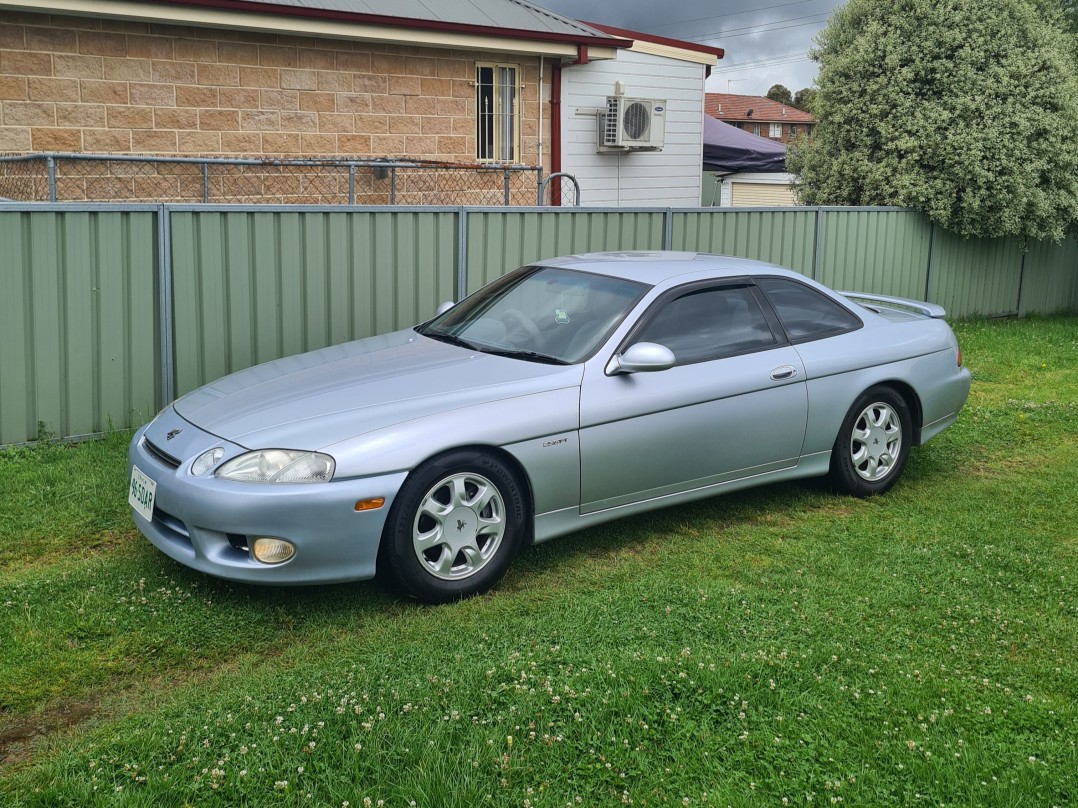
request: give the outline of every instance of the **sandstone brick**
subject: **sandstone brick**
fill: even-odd
[[[54,75],[58,77],[66,77],[92,79],[99,79],[103,77],[103,57],[58,54],[53,57]]]
[[[298,107],[300,110],[316,112],[336,112],[336,97],[333,93],[301,91],[298,96]]]
[[[469,116],[469,106],[468,101],[464,99],[439,97],[436,102],[436,111],[438,115],[449,117],[460,117]]]
[[[452,124],[452,134],[460,136],[469,136],[474,134],[476,126],[475,120],[471,118],[456,117],[458,118],[451,118]]]
[[[32,77],[28,81],[28,91],[30,100],[43,101],[76,102],[80,99],[79,83],[77,79]]]
[[[26,46],[25,29],[23,25],[7,24],[0,24],[0,48],[19,50],[23,50]]]
[[[240,112],[240,127],[243,130],[254,131],[280,131],[280,113],[275,110],[245,110]]]
[[[100,23],[100,30],[110,32],[126,34],[146,34],[148,30],[148,24],[144,22],[120,20],[105,18],[101,18]]]
[[[421,156],[427,158],[437,158],[438,154],[438,138],[433,136],[419,135],[408,135],[405,140],[407,152],[410,155]]]
[[[106,107],[107,119],[107,127],[117,129],[155,129],[153,109],[146,107],[135,107],[127,105],[110,105]]]
[[[94,128],[104,128],[106,124],[106,114],[104,105],[96,104],[68,103],[57,103],[56,108],[56,125],[63,127]]]
[[[132,199],[151,201],[156,201],[160,199],[174,199],[180,194],[180,178],[176,176],[159,175],[137,176],[131,177],[132,189]]]
[[[397,156],[405,154],[405,138],[400,135],[372,135],[371,154],[378,156]]]
[[[475,94],[474,82],[469,80],[454,80],[452,84],[452,97],[459,98],[473,98]]]
[[[32,150],[32,141],[29,127],[20,127],[0,126],[0,152],[23,152]]]
[[[9,50],[0,50],[0,73],[13,75],[38,76],[53,76],[52,57],[49,53]]]
[[[199,109],[199,130],[235,131],[239,129],[239,112],[235,110],[207,109]]]
[[[36,151],[77,152],[82,150],[81,130],[75,129],[47,127],[32,127],[31,132],[32,149]]]
[[[338,92],[352,92],[354,88],[354,81],[353,74],[349,72],[340,72],[320,71],[317,73],[318,89],[323,91]]]
[[[127,55],[127,38],[125,34],[80,30],[78,34],[78,53],[85,55],[110,56],[122,57]]]
[[[285,68],[280,70],[280,85],[282,89],[307,90],[315,90],[318,86],[318,76],[315,70],[308,70]]]
[[[473,70],[473,63],[459,59],[439,59],[437,66],[437,75],[439,78],[456,79],[472,79],[474,75]]]
[[[388,93],[388,77],[384,75],[362,74],[357,74],[353,76],[353,89],[355,93],[378,94],[384,95]]]
[[[317,132],[318,123],[317,114],[313,112],[285,111],[280,112],[281,129],[285,131],[296,132]]]
[[[259,46],[252,43],[224,42],[219,44],[218,51],[220,61],[241,65],[258,65],[260,61]]]
[[[374,134],[385,134],[389,132],[389,119],[387,115],[364,114],[357,114],[355,117],[355,126],[356,132]]]
[[[146,59],[121,58],[117,57],[103,57],[104,78],[108,80],[129,81],[139,81],[146,82],[152,80],[152,68],[150,60]]]
[[[343,112],[362,113],[370,113],[371,103],[370,94],[341,93],[336,95],[336,105],[337,111]]]
[[[253,88],[237,87],[219,89],[219,104],[222,108],[245,109],[259,109],[259,90]]]
[[[198,111],[192,108],[161,107],[153,109],[153,127],[159,129],[194,130],[198,129]]]
[[[471,158],[466,157],[465,159],[474,159],[475,151],[473,138],[469,138],[457,136],[438,136],[437,154],[448,154],[471,155]]]
[[[302,69],[315,70],[332,70],[336,69],[335,53],[331,50],[318,50],[305,48],[298,51],[298,67]]]
[[[222,87],[234,87],[240,85],[240,68],[235,64],[199,63],[197,67],[197,85],[210,85]]]
[[[301,133],[301,151],[307,154],[318,155],[331,155],[336,153],[336,136],[333,134],[323,134]]]
[[[56,28],[28,26],[25,30],[26,47],[28,50],[55,53],[78,53],[78,35],[75,29],[64,27],[54,27]]]
[[[170,60],[174,58],[173,38],[165,36],[146,36],[133,34],[128,36],[128,56],[156,60]]]
[[[190,39],[195,38],[198,34],[193,26],[188,26],[172,24],[153,24],[152,29],[154,35],[171,39],[181,38]]]
[[[424,135],[446,135],[452,133],[452,120],[441,116],[435,115],[421,118],[421,130]]]
[[[299,110],[299,91],[291,90],[281,90],[265,89],[260,91],[259,107],[263,109],[290,110]]]
[[[155,60],[151,62],[152,70],[152,80],[160,83],[179,84],[196,84],[197,70],[195,63],[163,60]]]
[[[122,104],[129,103],[128,83],[122,82],[87,80],[80,80],[81,101],[89,103]]]
[[[218,62],[218,44],[215,40],[207,39],[176,39],[173,43],[174,58],[181,61],[191,61],[200,63]]]
[[[133,130],[131,134],[131,148],[132,152],[159,153],[173,153],[177,151],[177,132],[168,130]]]
[[[217,107],[219,102],[218,89],[211,87],[207,87],[184,85],[177,85],[175,89],[175,104],[179,107]]]
[[[5,11],[5,19],[8,24],[23,25],[41,25],[43,18],[41,13]]]
[[[370,54],[362,52],[356,52],[339,50],[334,52],[334,69],[338,71],[354,73],[363,73],[372,72],[372,58]]]
[[[125,153],[131,151],[131,134],[129,130],[112,130],[100,128],[88,128],[83,130],[83,145],[86,151],[102,153]]]
[[[259,64],[263,66],[281,68],[298,68],[298,52],[296,48],[271,45],[259,45]]]
[[[184,130],[177,132],[177,147],[179,152],[186,154],[211,154],[221,151],[221,133],[206,131],[192,131]]]
[[[220,137],[221,145],[220,149],[222,153],[256,155],[261,147],[261,137],[259,133],[245,132],[221,132]]]
[[[11,100],[29,100],[28,87],[28,78],[20,76],[14,76],[0,75],[0,101]]]
[[[47,102],[32,102],[6,101],[3,105],[3,126],[55,126],[56,122],[55,104]]]
[[[262,88],[279,88],[280,84],[279,69],[267,67],[250,67],[244,66],[240,68],[240,86]]]
[[[176,106],[176,90],[175,86],[156,83],[141,83],[132,82],[129,86],[130,104],[150,106]]]
[[[452,90],[452,82],[448,79],[423,77],[420,82],[421,95],[435,98],[449,96]]]
[[[406,71],[410,75],[422,77],[438,77],[437,66],[439,59],[427,57],[408,56],[405,60]]]
[[[324,133],[351,133],[355,131],[354,117],[352,114],[340,113],[318,113],[318,131]]]
[[[436,114],[436,99],[431,97],[417,96],[410,96],[405,99],[405,110],[408,115],[432,115]]]
[[[336,149],[339,154],[344,154],[362,156],[367,156],[371,154],[371,135],[349,134],[338,134]]]
[[[419,95],[421,90],[420,85],[420,78],[413,76],[390,75],[388,79],[389,83],[389,94],[394,95]]]
[[[379,95],[371,94],[371,109],[372,113],[392,114],[404,114],[404,99],[402,96],[390,95]]]
[[[295,154],[301,152],[301,136],[296,133],[291,133],[267,132],[262,135],[261,144],[261,150],[264,153],[277,154]]]
[[[389,116],[389,130],[391,134],[419,134],[421,131],[421,121],[419,117],[410,115]]]

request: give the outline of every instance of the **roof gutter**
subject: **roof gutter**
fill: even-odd
[[[588,49],[586,45],[578,45],[576,59],[564,62],[557,62],[552,65],[551,110],[551,174],[557,174],[561,172],[562,143],[561,124],[562,70],[569,67],[589,64]],[[551,204],[555,206],[561,206],[561,178],[555,177],[551,186]]]

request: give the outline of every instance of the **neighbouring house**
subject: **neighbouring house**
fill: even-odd
[[[817,120],[810,114],[787,104],[779,103],[765,97],[718,93],[706,93],[704,113],[758,136],[768,138],[785,144],[801,136],[810,136]]]
[[[437,4],[391,0],[113,0],[0,0],[0,154],[91,153],[115,155],[206,156],[277,158],[388,158],[579,172],[586,204],[698,204],[699,186],[680,185],[691,160],[700,161],[702,81],[721,51],[584,24],[522,0],[446,0]],[[577,108],[599,109],[618,94],[663,101],[668,135],[661,148],[616,144],[598,149],[595,111],[577,121]],[[152,178],[134,171],[109,178],[114,199],[150,198],[160,190],[160,170]],[[463,192],[442,190],[397,202],[469,204],[474,201]],[[527,205],[537,199],[534,175],[512,200]],[[374,187],[385,178],[373,170],[354,180]],[[660,188],[663,178],[679,189],[672,195]],[[277,195],[285,201],[307,201],[305,196]]]

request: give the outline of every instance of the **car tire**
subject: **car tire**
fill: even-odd
[[[479,450],[460,450],[441,455],[420,465],[408,476],[390,511],[382,544],[384,565],[400,592],[427,603],[447,603],[483,593],[501,579],[521,546],[527,520],[527,507],[523,489],[512,470],[494,456]]]
[[[901,395],[891,387],[879,386],[870,389],[860,396],[847,413],[833,447],[830,466],[830,480],[839,491],[858,497],[867,497],[885,492],[897,482],[906,464],[913,436],[912,421],[908,406]]]

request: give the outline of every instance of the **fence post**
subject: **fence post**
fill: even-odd
[[[1028,239],[1023,237],[1022,244],[1022,255],[1020,267],[1019,285],[1018,288],[1015,313],[1018,318],[1022,316],[1021,306],[1024,284],[1024,278],[1026,263],[1026,257],[1028,253]]]
[[[56,180],[56,173],[55,158],[50,155],[46,159],[48,179],[49,197],[49,201],[54,203],[57,201]]]
[[[458,211],[458,236],[456,270],[456,301],[458,302],[467,296],[467,247],[468,233],[466,208],[460,207]]]
[[[170,210],[167,205],[160,205],[157,213],[158,237],[158,321],[160,350],[159,369],[159,377],[161,401],[157,402],[160,409],[175,399],[174,380],[173,307],[173,296],[171,256],[171,231]]]
[[[663,250],[672,250],[672,222],[673,212],[672,208],[665,208],[664,215]]]
[[[356,166],[353,164],[349,164],[348,169],[348,205],[354,205],[355,195],[355,180]]]
[[[926,273],[925,289],[923,298],[925,302],[929,302],[931,275],[934,253],[934,244],[936,227],[934,222],[931,222],[929,246]]]
[[[543,206],[544,187],[543,170],[541,166],[536,170],[537,186],[537,199],[536,204],[539,208]]]
[[[510,206],[510,173],[508,169],[504,169],[503,172],[504,198],[504,206]]]
[[[819,281],[820,250],[820,246],[822,226],[822,220],[821,209],[818,205],[815,212],[815,229],[813,253],[812,279]]]

